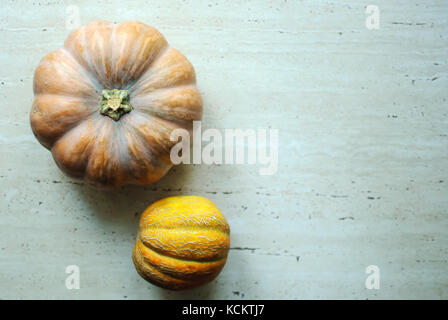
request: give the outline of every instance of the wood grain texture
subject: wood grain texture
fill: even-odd
[[[155,27],[195,65],[198,87],[204,101],[203,128],[279,128],[279,170],[275,176],[259,176],[257,165],[226,166],[190,165],[173,168],[164,179],[148,187],[126,187],[110,193],[98,192],[63,176],[54,165],[51,155],[36,143],[28,123],[29,108],[32,102],[32,78],[34,69],[45,54],[60,47],[69,32],[66,28],[68,2],[52,0],[33,2],[20,0],[4,3],[0,12],[0,60],[3,66],[0,70],[0,178],[2,189],[0,228],[0,298],[110,298],[161,299],[184,298],[263,298],[267,299],[304,298],[448,298],[448,134],[447,130],[448,66],[448,2],[441,0],[374,1],[381,10],[380,30],[365,29],[365,6],[372,3],[360,1],[220,1],[215,3],[199,1],[129,1],[124,11],[120,1],[77,1],[81,23],[104,19],[115,21],[138,20]],[[148,284],[134,271],[131,255],[140,213],[151,203],[168,195],[201,194],[211,199],[225,215],[232,230],[232,244],[226,265],[219,277],[209,285],[186,292],[170,293]],[[364,269],[371,264],[379,266],[381,273],[381,290],[366,290]],[[81,290],[65,289],[65,267],[72,264],[79,265],[81,273]]]

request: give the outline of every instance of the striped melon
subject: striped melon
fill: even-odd
[[[216,278],[222,269],[226,261],[230,243],[230,228],[225,218],[216,206],[208,199],[198,196],[181,196],[165,198],[156,202],[146,209],[142,215],[140,221],[139,230],[133,252],[133,259],[137,272],[145,279],[153,284],[167,289],[178,290],[192,288],[209,282]]]

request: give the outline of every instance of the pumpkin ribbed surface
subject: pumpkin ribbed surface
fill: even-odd
[[[133,260],[139,274],[145,279],[152,283],[161,287],[176,290],[191,288],[212,281],[220,272],[226,261],[230,243],[230,231],[228,223],[217,207],[208,199],[197,196],[179,196],[166,198],[156,202],[146,209],[140,220],[139,230],[133,252]]]
[[[118,187],[125,184],[147,184],[155,182],[164,176],[173,164],[170,159],[170,149],[177,142],[170,139],[171,133],[177,128],[191,131],[192,121],[202,119],[202,98],[196,87],[196,78],[193,66],[180,52],[170,46],[161,33],[154,28],[135,21],[116,23],[96,21],[74,30],[65,42],[63,47],[46,55],[37,66],[34,77],[34,92],[35,96],[30,115],[30,122],[34,134],[41,144],[50,150],[55,161],[61,170],[70,176],[83,179],[87,182],[101,188]]]

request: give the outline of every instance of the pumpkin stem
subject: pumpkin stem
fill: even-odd
[[[127,90],[111,89],[113,90],[102,90],[102,99],[100,109],[100,114],[108,116],[114,120],[117,121],[125,114],[129,112],[133,109],[129,101],[129,95]]]

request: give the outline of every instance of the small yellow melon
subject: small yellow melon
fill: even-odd
[[[208,199],[198,196],[180,196],[166,198],[156,202],[147,208],[141,216],[139,230],[133,252],[133,259],[137,272],[145,279],[153,284],[167,289],[178,290],[192,288],[209,282],[216,278],[226,262],[230,244],[230,228],[225,218],[216,206]]]

